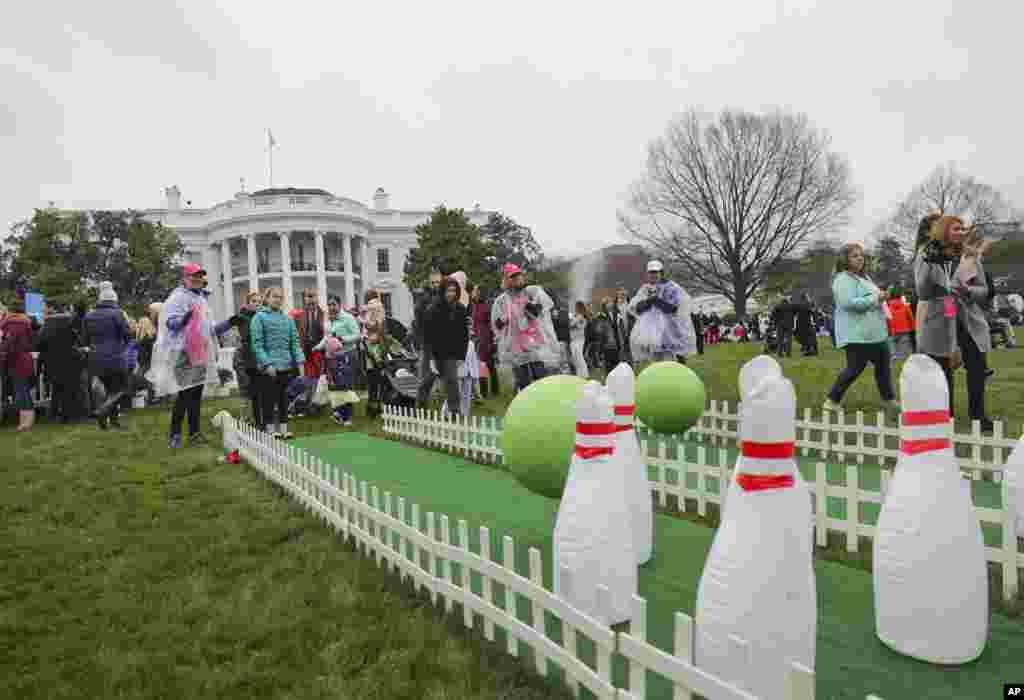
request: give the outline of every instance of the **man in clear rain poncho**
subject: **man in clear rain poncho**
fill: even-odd
[[[516,265],[509,263],[503,269],[505,291],[493,302],[491,318],[501,363],[512,368],[515,375],[517,390],[521,391],[534,381],[541,379],[547,375],[546,365],[556,365],[560,359],[560,347],[554,328],[551,315],[553,301],[543,289],[535,284],[527,286],[525,272]]]
[[[647,280],[630,303],[629,310],[637,319],[630,337],[630,346],[634,359],[639,363],[677,360],[685,364],[685,358],[696,350],[696,336],[691,316],[692,302],[690,297],[681,286],[668,279],[661,262],[654,259],[647,264]]]
[[[191,263],[184,265],[182,284],[173,291],[160,309],[157,340],[154,347],[151,368],[146,378],[153,384],[156,396],[176,394],[170,425],[169,445],[172,449],[181,448],[181,427],[187,413],[190,445],[203,445],[207,442],[200,432],[200,405],[204,386],[219,384],[218,360],[219,346],[218,337],[231,328],[231,319],[215,325],[207,300],[208,294],[206,272],[197,265]]]

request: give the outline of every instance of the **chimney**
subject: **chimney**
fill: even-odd
[[[165,189],[165,193],[167,202],[167,211],[178,211],[181,207],[181,195],[180,190],[177,185],[175,185]]]
[[[382,187],[378,187],[374,195],[374,206],[376,210],[381,211],[389,209],[389,197]]]

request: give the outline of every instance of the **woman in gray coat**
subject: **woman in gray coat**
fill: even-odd
[[[922,221],[918,233],[914,264],[916,290],[919,301],[917,339],[918,352],[928,354],[943,367],[948,382],[950,399],[950,415],[954,415],[954,371],[962,365],[966,368],[969,417],[981,423],[982,432],[991,433],[994,425],[985,412],[986,353],[991,350],[990,330],[984,312],[994,292],[981,263],[982,247],[965,242],[966,233],[961,220],[957,216],[933,216]]]

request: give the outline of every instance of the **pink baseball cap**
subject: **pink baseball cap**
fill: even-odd
[[[513,276],[522,272],[522,269],[518,266],[512,263],[506,263],[503,268],[503,273],[505,278],[509,278]]]
[[[197,264],[193,263],[189,263],[183,266],[183,276],[192,276],[197,274],[201,274],[205,275],[206,271]]]

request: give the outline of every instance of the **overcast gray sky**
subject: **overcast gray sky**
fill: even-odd
[[[646,146],[678,112],[694,107],[714,112],[728,106],[758,111],[779,107],[805,113],[851,161],[855,184],[863,194],[847,237],[862,237],[938,164],[948,162],[1000,189],[1019,207],[1024,205],[1023,91],[1018,78],[1024,52],[1024,3],[1017,0],[777,0],[607,3],[601,11],[593,3],[348,2],[203,0],[115,2],[25,2],[0,26],[0,225],[29,216],[35,206],[162,207],[164,186],[177,183],[197,208],[231,198],[245,176],[250,191],[266,185],[265,129],[270,126],[277,141],[274,184],[319,187],[369,203],[375,187],[384,186],[396,208],[429,208],[437,204],[498,209],[529,226],[549,253],[579,253],[620,241],[614,216],[632,181],[643,173]]]

